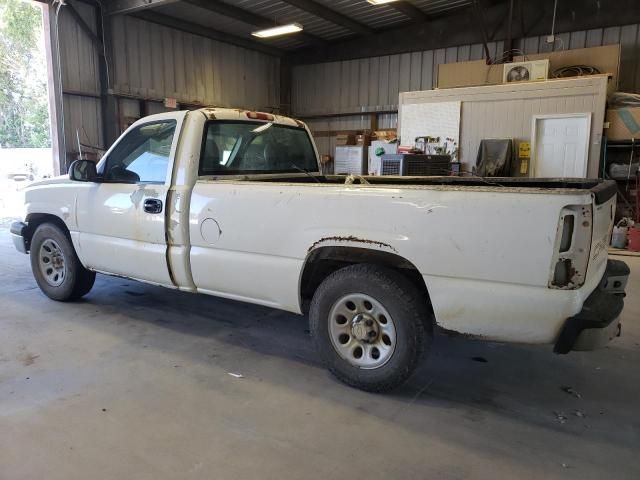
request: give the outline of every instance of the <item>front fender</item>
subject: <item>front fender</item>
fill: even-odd
[[[72,185],[68,184],[48,184],[46,185],[38,185],[30,187],[25,192],[24,217],[28,223],[29,218],[35,215],[51,215],[56,217],[63,221],[70,232],[77,231],[76,207],[77,195]]]

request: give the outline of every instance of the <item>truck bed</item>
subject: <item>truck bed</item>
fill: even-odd
[[[471,176],[467,177],[447,176],[420,177],[406,176],[353,176],[353,184],[363,184],[389,186],[397,185],[409,188],[413,186],[438,187],[454,190],[469,187],[481,187],[512,192],[519,191],[530,193],[569,193],[574,194],[582,191],[589,190],[595,195],[597,204],[604,202],[613,196],[616,192],[616,184],[613,180],[569,178],[541,178],[513,177],[481,177]],[[324,175],[298,173],[294,174],[246,175],[239,178],[251,181],[292,183],[344,184],[347,176],[343,175]],[[217,177],[217,180],[233,180],[238,181],[239,177]]]

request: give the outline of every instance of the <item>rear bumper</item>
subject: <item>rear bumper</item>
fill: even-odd
[[[27,224],[23,222],[13,222],[10,227],[10,234],[14,245],[17,250],[22,253],[29,253],[29,242],[27,238],[26,232],[28,228]]]
[[[554,353],[565,354],[572,350],[591,350],[602,347],[615,337],[620,335],[621,329],[620,317],[624,304],[625,289],[630,271],[626,263],[616,260],[608,260],[605,272],[598,286],[585,301],[581,311],[577,314],[567,319],[558,338],[554,348]]]

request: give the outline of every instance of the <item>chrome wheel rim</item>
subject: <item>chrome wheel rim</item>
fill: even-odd
[[[40,247],[38,261],[39,259],[39,267],[43,277],[48,284],[55,287],[60,286],[63,282],[66,276],[66,266],[64,254],[57,242],[51,239],[46,239]]]
[[[364,369],[373,369],[380,368],[389,361],[395,351],[396,343],[396,330],[392,317],[380,302],[370,296],[358,293],[342,296],[332,307],[329,314],[329,335],[333,346],[338,355],[352,365]]]

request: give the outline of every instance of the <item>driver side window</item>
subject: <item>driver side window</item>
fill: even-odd
[[[102,173],[105,182],[120,183],[164,183],[166,178],[172,143],[176,127],[175,119],[143,124],[130,131],[116,146],[107,158]]]

